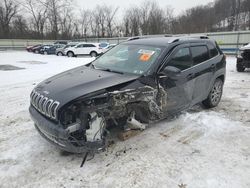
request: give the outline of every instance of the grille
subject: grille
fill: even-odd
[[[245,50],[242,55],[244,59],[244,60],[249,61],[250,61],[250,50]]]
[[[57,120],[57,114],[58,108],[60,104],[58,101],[55,101],[33,90],[30,97],[31,97],[31,103],[34,108],[44,115],[52,119]]]

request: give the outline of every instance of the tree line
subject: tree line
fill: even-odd
[[[179,16],[174,16],[174,10],[169,6],[163,7],[156,1],[146,0],[137,6],[133,5],[124,11],[122,15],[118,17],[119,7],[110,6],[105,4],[99,5],[92,9],[76,8],[74,0],[1,0],[0,5],[0,38],[14,38],[51,39],[55,40],[60,39],[75,39],[91,37],[106,37],[129,36],[160,34],[173,34],[226,31],[250,30],[250,0],[216,0],[212,3],[206,5],[198,6],[185,10]]]

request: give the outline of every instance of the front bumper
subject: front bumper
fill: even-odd
[[[243,58],[241,58],[237,57],[237,64],[239,64],[247,68],[250,68],[250,60],[246,60]]]
[[[83,153],[89,151],[100,151],[104,149],[105,147],[105,142],[103,141],[87,142],[89,141],[79,141],[73,138],[60,124],[56,124],[48,120],[38,112],[37,113],[36,109],[31,106],[30,106],[29,110],[31,117],[35,124],[35,127],[40,134],[41,136],[54,145],[62,150],[73,153]]]

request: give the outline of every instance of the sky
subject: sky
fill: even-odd
[[[101,5],[105,3],[105,4],[114,6],[115,7],[119,6],[119,11],[118,15],[122,16],[124,9],[128,8],[132,5],[138,5],[145,0],[75,0],[77,4],[80,7],[86,9],[91,9],[97,5]],[[154,1],[158,2],[160,6],[165,7],[165,6],[170,5],[174,10],[174,14],[177,15],[179,14],[186,9],[190,8],[197,5],[205,5],[210,2],[213,2],[213,0],[156,0]]]

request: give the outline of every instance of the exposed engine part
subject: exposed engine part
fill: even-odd
[[[77,131],[81,128],[81,124],[80,120],[77,120],[77,122],[72,124],[68,126],[66,130],[69,132],[67,133],[72,133]]]
[[[104,134],[105,125],[105,121],[104,117],[100,116],[95,112],[94,112],[90,114],[91,118],[90,122],[89,123],[89,129],[86,130],[86,135],[87,141],[93,142],[95,141],[102,140],[103,132]]]
[[[128,125],[129,128],[133,130],[135,130],[139,129],[140,130],[144,130],[146,128],[146,124],[144,124],[135,119],[135,112],[132,112],[130,117],[129,117],[127,121]]]
[[[140,122],[133,118],[129,118],[127,122],[128,123],[128,127],[131,129],[137,129],[144,130],[146,127],[146,125],[141,123]]]

